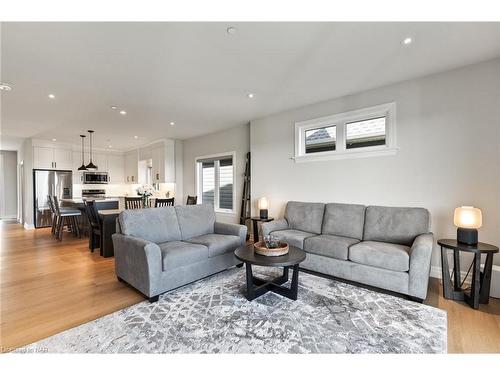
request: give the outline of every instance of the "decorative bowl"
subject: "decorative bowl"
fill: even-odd
[[[275,248],[270,248],[266,247],[266,245],[265,241],[260,241],[254,244],[254,250],[257,254],[265,256],[279,256],[287,254],[289,251],[289,247],[287,243],[279,241],[279,246]]]

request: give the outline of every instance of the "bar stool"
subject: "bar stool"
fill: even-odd
[[[51,231],[52,235],[56,236],[57,219],[57,215],[54,207],[53,200],[52,196],[48,195],[47,198],[48,205],[51,212],[51,220],[52,224],[51,227]]]
[[[72,233],[76,236],[80,237],[80,232],[78,224],[77,217],[81,216],[81,212],[79,210],[71,209],[64,209],[60,208],[59,202],[57,196],[53,196],[53,203],[57,218],[57,222],[56,235],[59,240],[62,241],[64,225],[68,225]]]

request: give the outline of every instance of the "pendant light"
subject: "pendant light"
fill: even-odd
[[[88,130],[90,141],[90,149],[89,147],[90,153],[90,160],[89,164],[85,165],[88,170],[97,170],[98,168],[98,166],[93,164],[92,157],[92,136],[94,132],[93,130]]]
[[[80,135],[82,142],[82,164],[78,169],[79,171],[83,171],[87,170],[87,168],[84,163],[84,140],[86,136],[87,135]]]

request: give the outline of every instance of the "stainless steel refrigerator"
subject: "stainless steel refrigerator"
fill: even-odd
[[[51,226],[51,214],[47,198],[48,195],[55,196],[59,199],[72,199],[72,171],[34,170],[34,205],[35,227],[37,228]]]

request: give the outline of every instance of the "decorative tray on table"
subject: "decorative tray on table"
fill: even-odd
[[[279,256],[287,254],[289,251],[289,247],[287,243],[280,241],[260,241],[254,244],[254,250],[257,254],[265,256]]]

